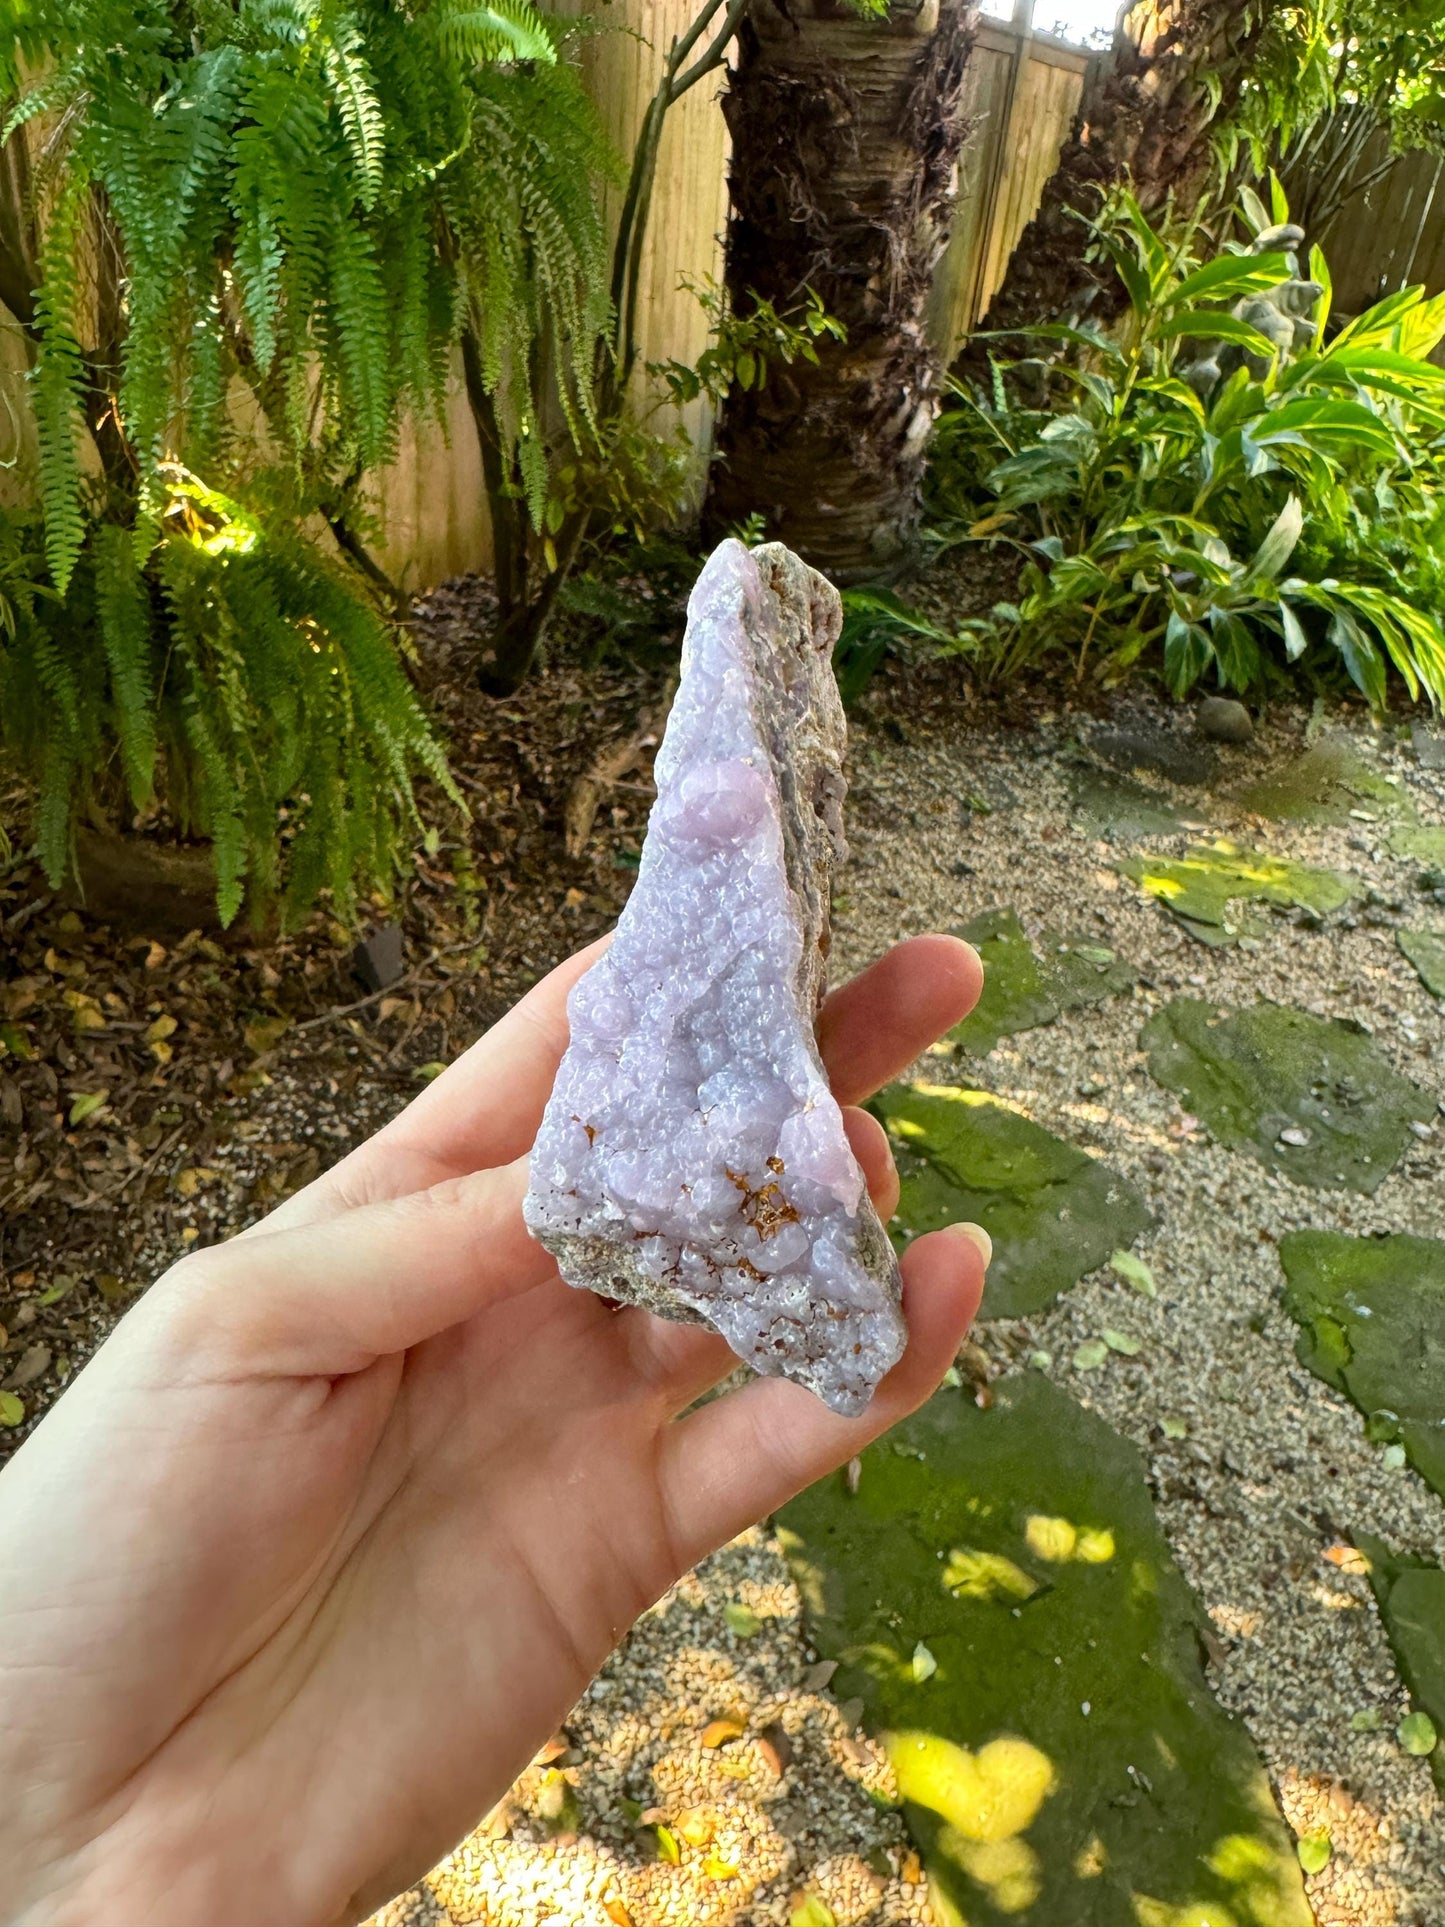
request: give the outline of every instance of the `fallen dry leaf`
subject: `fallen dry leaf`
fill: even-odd
[[[704,1748],[713,1749],[742,1738],[745,1730],[743,1724],[735,1720],[723,1718],[712,1721],[705,1729],[701,1737],[701,1744]]]

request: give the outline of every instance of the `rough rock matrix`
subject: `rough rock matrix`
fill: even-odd
[[[905,1345],[897,1264],[849,1145],[819,1057],[813,1024],[825,985],[832,872],[847,853],[842,831],[844,720],[830,661],[840,624],[839,599],[826,581],[778,544],[751,551],[729,540],[711,557],[692,594],[679,690],[656,763],[657,793],[635,888],[608,951],[570,993],[571,1039],[533,1153],[525,1219],[570,1283],[680,1321],[710,1324],[757,1372],[796,1379],[840,1413],[858,1414]]]

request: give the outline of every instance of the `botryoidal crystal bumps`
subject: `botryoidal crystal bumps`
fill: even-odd
[[[691,595],[680,685],[656,764],[657,793],[634,890],[608,950],[571,991],[570,1039],[533,1153],[525,1219],[571,1284],[676,1320],[711,1325],[754,1370],[799,1381],[839,1413],[858,1414],[905,1345],[897,1261],[871,1202],[820,1059],[813,1026],[825,984],[832,874],[847,853],[842,831],[846,727],[830,660],[842,618],[836,592],[779,544],[751,550],[728,540],[710,558]]]

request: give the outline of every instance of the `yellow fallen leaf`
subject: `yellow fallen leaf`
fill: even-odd
[[[736,1879],[739,1875],[739,1867],[717,1855],[711,1855],[703,1862],[703,1871],[710,1878],[722,1881]]]
[[[713,1749],[742,1738],[745,1730],[742,1724],[733,1719],[718,1719],[711,1722],[705,1729],[701,1738],[701,1744],[704,1748]]]
[[[151,1044],[168,1039],[178,1030],[178,1019],[167,1013],[163,1013],[152,1022],[145,1032],[145,1040]]]

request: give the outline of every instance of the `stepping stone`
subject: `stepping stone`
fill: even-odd
[[[1075,813],[1104,837],[1113,840],[1130,840],[1138,836],[1176,835],[1188,827],[1167,797],[1135,779],[1088,767],[1077,773],[1070,786],[1071,803]]]
[[[1098,729],[1087,738],[1086,748],[1095,756],[1112,767],[1129,774],[1144,771],[1184,787],[1202,787],[1211,782],[1218,769],[1218,755],[1213,749],[1187,740],[1165,730],[1139,726]]]
[[[1435,1098],[1392,1068],[1362,1029],[1343,1021],[1321,1019],[1290,1007],[1264,1002],[1231,1016],[1201,999],[1174,999],[1139,1034],[1152,1076],[1203,1122],[1217,1140],[1306,1185],[1374,1192],[1413,1141],[1412,1124],[1424,1124],[1436,1115]]]
[[[978,948],[986,970],[981,1000],[970,1017],[948,1034],[952,1041],[967,1054],[986,1057],[1002,1037],[1054,1022],[1064,1010],[1095,1005],[1132,987],[1137,974],[1107,947],[1086,936],[1063,937],[1049,930],[1041,935],[1037,951],[1030,943],[1015,911],[1006,909],[986,912],[955,932]]]
[[[1340,908],[1364,889],[1358,879],[1345,873],[1300,865],[1240,846],[1225,838],[1208,845],[1196,845],[1180,860],[1143,856],[1118,863],[1117,870],[1140,885],[1146,894],[1163,903],[1191,935],[1210,947],[1222,947],[1244,936],[1261,936],[1268,927],[1260,920],[1231,907],[1246,901],[1305,910],[1322,919]]]
[[[892,1229],[898,1242],[961,1220],[979,1222],[989,1233],[996,1248],[983,1303],[984,1317],[1015,1317],[1038,1311],[1148,1229],[1153,1221],[1140,1193],[1128,1179],[982,1091],[924,1084],[899,1084],[880,1093],[871,1106],[889,1133],[899,1170],[902,1196]]]
[[[1048,1380],[1031,1372],[997,1382],[989,1409],[947,1389],[864,1454],[855,1493],[841,1474],[817,1484],[779,1514],[779,1538],[798,1578],[817,1651],[840,1665],[830,1689],[840,1701],[862,1699],[866,1727],[886,1738],[910,1826],[927,1866],[935,1920],[972,1927],[1236,1927],[1311,1927],[1298,1864],[1250,1737],[1211,1697],[1199,1660],[1207,1619],[1173,1561],[1153,1510],[1144,1463],[1135,1448]]]
[[[1308,749],[1302,756],[1236,792],[1234,798],[1246,811],[1278,821],[1320,825],[1341,825],[1356,817],[1372,820],[1387,816],[1414,815],[1414,805],[1407,789],[1381,775],[1348,739],[1335,737]]]
[[[1432,932],[1402,929],[1397,932],[1397,944],[1403,955],[1411,962],[1425,987],[1436,997],[1445,998],[1445,936]]]
[[[1416,859],[1434,869],[1445,869],[1445,828],[1415,824],[1403,824],[1392,830],[1388,840],[1391,851],[1398,856]]]
[[[1385,1543],[1369,1535],[1357,1535],[1357,1545],[1369,1562],[1369,1578],[1401,1677],[1411,1697],[1411,1717],[1402,1730],[1412,1749],[1425,1750],[1437,1789],[1445,1796],[1445,1682],[1445,1570],[1420,1559],[1392,1553]]]
[[[1445,1242],[1401,1234],[1362,1239],[1331,1231],[1299,1231],[1282,1237],[1278,1250],[1286,1278],[1285,1307],[1302,1328],[1297,1348],[1301,1361],[1327,1383],[1350,1399],[1365,1417],[1370,1436],[1383,1444],[1399,1443],[1426,1483],[1445,1498]]]

